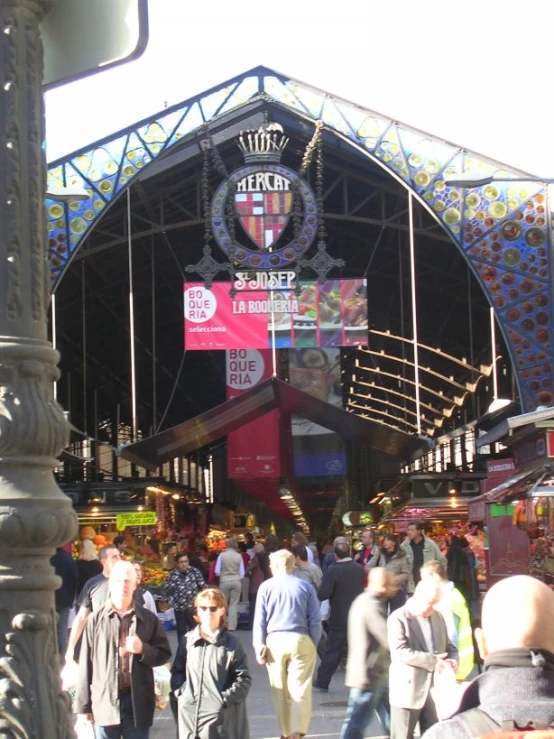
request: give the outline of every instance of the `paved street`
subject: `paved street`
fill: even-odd
[[[252,687],[247,701],[251,739],[278,739],[280,735],[279,728],[274,715],[266,669],[258,665],[254,657],[251,641],[251,631],[237,631],[236,633],[243,643],[247,652],[253,679]],[[345,713],[348,692],[344,685],[344,672],[337,672],[334,676],[328,694],[314,691],[313,716],[308,737],[316,739],[338,739]],[[153,730],[150,735],[151,739],[173,739],[175,735],[175,727],[169,707],[163,712],[157,714]],[[365,735],[369,737],[382,734],[377,724]],[[176,642],[176,632],[169,632],[170,642],[175,652]]]

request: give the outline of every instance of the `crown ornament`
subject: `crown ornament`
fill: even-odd
[[[289,137],[285,136],[283,127],[278,123],[271,123],[261,127],[257,130],[240,131],[238,145],[242,152],[246,164],[254,162],[279,163],[283,152],[289,141]]]

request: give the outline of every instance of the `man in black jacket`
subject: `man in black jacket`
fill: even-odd
[[[148,739],[149,729],[153,722],[155,702],[153,667],[163,665],[171,657],[171,651],[164,631],[157,617],[132,599],[137,583],[136,571],[131,563],[120,561],[112,569],[109,580],[109,598],[105,606],[94,612],[87,622],[80,655],[78,678],[74,709],[75,713],[94,721],[96,739]]]
[[[68,623],[69,613],[74,601],[76,591],[78,575],[76,562],[71,555],[64,547],[58,547],[50,562],[54,568],[56,574],[62,579],[62,584],[55,594],[55,604],[58,620],[57,625],[58,647],[60,654],[65,654],[68,637]]]
[[[554,727],[554,594],[546,584],[534,578],[518,575],[498,582],[490,589],[483,603],[482,629],[476,629],[475,635],[481,655],[485,659],[484,670],[465,690],[457,713],[453,718],[434,725],[424,733],[423,739],[467,739],[500,732],[533,728],[537,729]]]
[[[350,556],[350,546],[345,542],[339,542],[335,547],[336,563],[325,572],[317,594],[320,601],[329,600],[330,605],[329,631],[326,651],[323,655],[316,679],[313,684],[316,689],[327,691],[332,677],[340,662],[342,653],[347,643],[347,633],[348,613],[353,600],[364,591],[365,575],[364,569],[354,562]]]

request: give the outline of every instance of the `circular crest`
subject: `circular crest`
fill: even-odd
[[[233,172],[218,188],[213,197],[211,207],[211,220],[213,236],[226,256],[242,267],[253,268],[259,270],[280,268],[297,261],[311,245],[317,233],[318,217],[315,195],[307,182],[292,170],[279,164],[257,164],[244,166]],[[292,215],[294,191],[300,195],[303,207],[303,220],[298,236],[279,248],[273,247],[285,229]],[[248,247],[233,240],[226,218],[226,204],[232,193],[234,197],[234,207],[243,229],[253,245]]]

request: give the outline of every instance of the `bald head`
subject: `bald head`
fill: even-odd
[[[476,634],[482,656],[498,650],[529,647],[554,651],[554,594],[546,584],[532,577],[522,575],[507,578],[495,584],[486,595],[483,605],[481,634]]]
[[[369,571],[367,588],[369,591],[388,598],[392,597],[396,593],[398,588],[395,575],[387,569],[378,567],[374,567]]]

